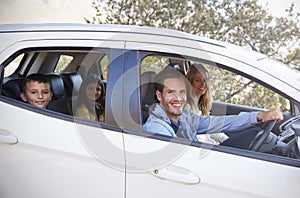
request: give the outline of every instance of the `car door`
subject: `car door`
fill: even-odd
[[[0,122],[0,197],[5,198],[29,197],[33,198],[48,197],[124,197],[125,168],[121,128],[116,124],[109,107],[119,105],[118,99],[110,100],[113,90],[117,91],[121,88],[114,85],[120,78],[123,62],[123,42],[105,41],[107,34],[97,33],[91,40],[85,39],[69,40],[67,34],[60,38],[61,33],[53,33],[54,35],[44,33],[41,37],[37,34],[29,40],[30,35],[24,40],[19,40],[21,35],[12,43],[7,46],[2,46],[0,56],[0,62],[6,64],[21,51],[33,48],[67,49],[103,48],[110,49],[110,70],[108,74],[107,87],[107,119],[105,123],[101,123],[81,119],[51,111],[37,108],[1,95],[0,100],[0,107],[1,111]],[[77,35],[86,35],[82,32]],[[73,31],[72,38],[76,35]],[[4,80],[2,75],[1,82]]]
[[[196,142],[191,142],[184,139],[164,136],[153,133],[147,133],[142,131],[142,118],[141,105],[139,101],[139,92],[137,88],[142,86],[142,81],[139,85],[139,77],[133,78],[132,75],[139,75],[141,71],[140,67],[145,57],[153,55],[161,54],[162,57],[166,56],[178,59],[179,55],[183,59],[217,63],[240,70],[248,75],[254,75],[262,80],[267,80],[268,77],[261,72],[236,59],[232,59],[215,52],[202,50],[210,47],[205,44],[196,44],[192,47],[177,46],[171,44],[165,45],[146,43],[127,42],[126,49],[137,49],[136,53],[137,61],[126,65],[128,73],[127,80],[131,83],[126,84],[126,91],[123,95],[125,100],[124,104],[128,104],[127,110],[123,111],[126,119],[124,133],[124,137],[126,156],[126,197],[231,197],[297,197],[300,192],[297,186],[299,182],[300,174],[299,170],[300,164],[299,160],[296,160],[273,155],[215,145]],[[169,43],[186,43],[187,46],[189,41],[184,41],[180,40]],[[140,115],[135,117],[136,111],[140,111]],[[146,51],[137,51],[142,49],[146,49]],[[138,107],[131,104],[139,104]],[[160,40],[157,38],[151,40]]]

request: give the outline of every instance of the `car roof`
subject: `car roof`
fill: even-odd
[[[81,31],[79,30],[86,31],[99,31],[104,32],[102,31],[113,32],[128,32],[137,33],[152,34],[170,36],[178,36],[178,32],[182,35],[187,35],[191,36],[190,34],[183,32],[170,29],[162,28],[158,28],[146,26],[127,25],[109,24],[98,24],[64,23],[33,23],[31,24],[0,24],[0,32],[9,32],[16,31],[21,32],[21,31],[25,32],[25,31],[29,32],[38,31]],[[206,38],[202,38],[205,40],[209,40],[214,43],[218,43],[218,41]]]
[[[175,39],[183,39],[187,41],[195,41],[205,45],[205,47],[213,47],[213,51],[214,50],[225,48],[232,50],[241,55],[246,54],[244,52],[251,53],[250,58],[256,60],[265,57],[265,55],[256,52],[246,47],[239,46],[225,42],[211,39],[175,30],[163,28],[150,27],[146,26],[125,25],[109,24],[98,24],[64,23],[39,23],[35,24],[33,23],[31,24],[0,24],[0,33],[5,33],[40,32],[88,32],[92,33],[103,32],[120,33],[135,34],[139,34],[155,36],[160,36],[159,43],[164,43],[163,37],[167,39],[171,37]],[[137,42],[140,37],[124,37],[129,41],[134,41],[134,38]],[[180,42],[175,45],[181,45],[189,47],[189,44],[184,42]],[[151,42],[156,42],[152,40]],[[226,49],[223,53],[227,51]]]
[[[229,44],[224,42],[202,37],[197,36],[187,33],[170,29],[163,28],[159,28],[144,26],[127,25],[107,24],[92,24],[70,23],[39,23],[35,24],[34,23],[30,24],[0,24],[0,33],[13,32],[41,32],[45,31],[46,32],[55,31],[72,32],[72,31],[76,32],[80,31],[91,32],[117,32],[121,33],[121,32],[141,34],[145,34],[171,37],[188,39],[210,44],[215,45],[221,47],[225,47],[231,44]]]
[[[194,47],[193,43],[197,42],[203,44],[203,48],[207,51],[227,56],[237,60],[242,60],[263,71],[279,78],[289,80],[289,84],[299,89],[300,83],[299,73],[294,69],[276,61],[261,53],[254,51],[247,47],[239,46],[225,42],[211,39],[183,32],[169,29],[143,26],[106,24],[92,24],[70,23],[42,23],[38,24],[0,24],[0,33],[18,33],[43,32],[47,33],[56,32],[73,32],[90,33],[94,35],[98,32],[115,33],[124,33],[125,37],[117,37],[118,39],[122,39],[132,41],[144,42],[145,38],[150,39],[154,36],[158,36],[160,38],[150,42],[156,42],[160,44],[175,44],[179,46],[190,47]],[[145,35],[150,37],[128,36],[133,34]],[[289,78],[287,79],[286,76],[288,72]],[[190,42],[182,42],[184,41],[192,41]]]
[[[111,32],[120,33],[122,32],[127,33],[144,34],[162,36],[178,38],[186,39],[209,44],[220,47],[225,48],[235,48],[251,51],[249,48],[239,46],[225,42],[216,40],[187,33],[180,31],[164,28],[160,28],[144,26],[127,25],[107,24],[94,24],[72,23],[30,23],[28,24],[0,24],[0,33],[25,32],[86,32]]]

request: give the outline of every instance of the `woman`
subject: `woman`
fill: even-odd
[[[190,111],[191,111],[199,115],[201,114],[205,116],[209,116],[212,105],[212,99],[209,86],[209,74],[206,68],[201,64],[194,64],[189,67],[189,69],[187,73],[187,78],[188,80],[191,84],[192,88],[189,95],[190,95],[188,102],[190,107]],[[222,133],[218,133],[220,134],[212,134],[202,135],[198,137],[200,142],[201,141],[207,141],[211,143],[218,143],[222,142],[228,138],[227,134]]]
[[[208,72],[204,66],[200,64],[195,64],[190,66],[188,71],[187,74],[187,78],[193,88],[191,91],[191,96],[195,103],[196,102],[197,107],[196,109],[192,109],[195,113],[205,115],[203,116],[208,116],[211,109],[212,104],[212,100],[210,91],[209,86],[209,76]],[[191,104],[191,108],[195,108],[194,105]]]
[[[78,103],[79,105],[76,111],[76,115],[77,117],[91,120],[96,121],[104,122],[105,100],[105,92],[104,85],[100,77],[96,75],[87,75],[80,89],[79,95],[78,98]]]

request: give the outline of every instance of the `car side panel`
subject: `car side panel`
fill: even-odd
[[[268,197],[272,198],[291,197],[298,197],[300,190],[298,187],[300,175],[299,168],[245,157],[218,151],[212,149],[207,146],[192,146],[143,137],[131,135],[125,135],[127,167],[127,197],[167,197],[171,195],[174,197],[228,197],[232,198],[249,197]],[[139,148],[138,153],[131,144]]]
[[[0,121],[0,132],[6,131],[15,135],[19,141],[15,144],[8,144],[4,142],[0,142],[0,197],[6,198],[19,197],[86,197],[95,197],[104,196],[123,197],[124,189],[124,160],[122,152],[115,154],[111,151],[110,155],[104,155],[98,150],[104,150],[107,152],[106,148],[93,146],[90,140],[96,140],[97,145],[100,145],[108,139],[113,139],[115,144],[122,149],[122,134],[106,130],[101,130],[97,127],[90,127],[80,124],[51,117],[46,115],[16,107],[0,101],[1,116]],[[111,164],[116,164],[117,168],[112,168]]]
[[[123,148],[123,140],[121,130],[114,126],[107,125],[103,129],[98,123],[85,121],[46,110],[36,109],[21,102],[14,101],[3,96],[0,96],[0,135],[5,137],[0,139],[0,198],[28,197],[46,197],[124,197],[125,189],[125,167]],[[93,34],[94,40],[80,39],[56,39],[60,36],[70,38],[66,34],[63,36],[58,33],[36,33],[32,34],[28,33],[23,34],[29,34],[22,39],[22,34],[10,35],[7,39],[8,46],[1,45],[0,62],[3,63],[11,55],[24,48],[47,47],[106,47],[122,49],[124,45],[123,42],[116,42],[104,40],[108,35]],[[14,144],[7,143],[5,139],[7,134],[11,134],[17,138],[18,142]],[[114,145],[115,150],[109,150],[107,145]],[[71,34],[71,37],[75,38],[77,34]],[[86,33],[79,34],[86,37]],[[122,70],[122,63],[119,65]]]

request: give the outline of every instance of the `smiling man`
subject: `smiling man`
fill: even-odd
[[[23,101],[33,105],[37,107],[44,108],[46,108],[48,104],[51,100],[53,95],[51,90],[51,86],[49,80],[42,74],[31,74],[25,78],[24,83],[23,91],[21,92],[20,96]]]
[[[157,98],[160,103],[164,108],[168,117],[173,121],[178,122],[178,117],[182,114],[183,108],[186,102],[187,96],[187,92],[186,88],[185,83],[181,78],[166,78],[164,82],[164,86],[163,91],[157,90],[156,89],[156,94]]]
[[[280,120],[284,119],[280,111],[276,109],[264,112],[242,112],[238,115],[218,116],[199,116],[188,111],[185,107],[189,96],[188,96],[190,85],[184,75],[169,65],[155,77],[155,84],[156,96],[159,102],[159,103],[152,105],[150,109],[150,115],[146,122],[143,126],[142,130],[175,137],[182,137],[194,141],[198,141],[196,134],[228,132],[239,132],[222,143],[223,145],[247,149],[254,138],[261,129],[255,127],[251,127],[260,121]]]

